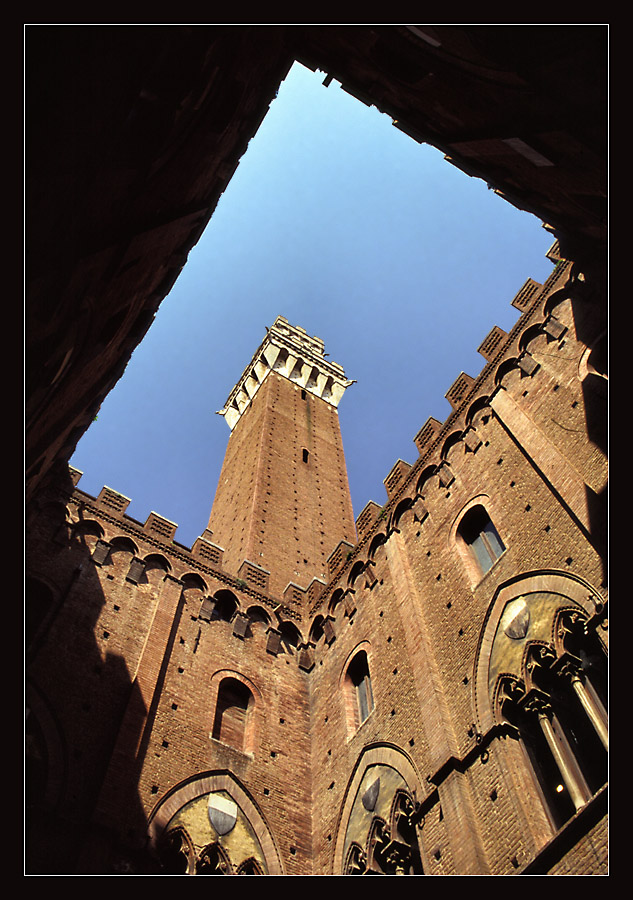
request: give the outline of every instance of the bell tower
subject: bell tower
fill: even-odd
[[[231,432],[209,522],[213,541],[224,548],[224,567],[235,574],[245,560],[269,571],[269,592],[280,597],[290,581],[305,588],[315,576],[327,580],[327,558],[342,539],[356,543],[356,534],[337,410],[339,401],[350,384],[341,366],[324,357],[324,342],[278,316],[219,413],[224,416]]]

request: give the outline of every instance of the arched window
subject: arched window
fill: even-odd
[[[493,644],[490,661],[490,672],[498,671],[494,693],[498,716],[516,728],[516,734],[528,758],[551,823],[555,829],[561,828],[574,814],[585,806],[607,781],[608,738],[605,688],[606,652],[596,633],[596,616],[590,626],[586,612],[572,604],[560,608],[560,596],[546,592],[534,592],[526,597],[518,596],[505,605]]]
[[[212,735],[214,739],[231,746],[243,752],[249,752],[249,733],[250,715],[253,706],[254,700],[250,690],[244,683],[233,677],[226,677],[221,681],[219,686]]]
[[[505,547],[493,523],[482,505],[477,505],[469,510],[463,517],[457,529],[458,539],[462,542],[481,575],[485,574],[504,551]]]
[[[365,651],[359,651],[353,658],[348,667],[346,677],[348,688],[353,695],[355,711],[355,723],[358,728],[368,717],[374,707],[369,668],[367,655]]]

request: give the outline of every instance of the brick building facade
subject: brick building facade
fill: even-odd
[[[66,469],[41,497],[28,548],[28,872],[48,874],[606,874],[607,851],[605,490],[607,482],[605,324],[602,306],[578,265],[560,258],[554,244],[552,274],[543,286],[529,279],[512,302],[523,315],[508,334],[495,326],[479,349],[486,363],[477,379],[461,374],[446,394],[453,410],[444,423],[429,418],[414,438],[419,456],[412,466],[398,459],[385,481],[387,504],[369,503],[353,523],[337,408],[347,383],[343,369],[325,357],[323,343],[280,317],[268,331],[222,411],[232,432],[208,528],[190,549],[174,541],[176,525],[152,512],[144,524],[125,515],[129,500],[107,487],[95,499],[80,490],[80,472]]]

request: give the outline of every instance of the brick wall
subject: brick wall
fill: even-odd
[[[604,873],[607,860],[604,816],[582,831],[583,811],[559,831],[554,825],[522,743],[497,709],[488,662],[504,607],[514,596],[554,596],[553,604],[581,613],[606,645],[607,625],[600,500],[606,483],[606,458],[597,413],[605,379],[588,360],[601,332],[600,308],[579,301],[566,263],[527,302],[523,318],[507,336],[496,335],[478,379],[458,379],[459,395],[449,419],[421,430],[416,441],[421,455],[411,467],[398,461],[388,476],[388,504],[364,510],[355,535],[336,409],[275,373],[268,374],[231,437],[208,531],[190,550],[172,542],[174,524],[152,513],[144,524],[126,516],[127,499],[106,488],[94,499],[67,482],[44,499],[31,533],[27,560],[36,602],[29,642],[29,757],[33,765],[28,863],[39,873],[158,871],[154,852],[169,821],[184,822],[191,861],[208,838],[207,794],[233,799],[239,808],[236,828],[222,845],[233,868],[245,853],[264,872],[294,874],[340,874],[356,846],[360,866],[379,866],[396,857],[429,874],[521,874],[555,842],[570,844],[551,869],[560,874]],[[483,508],[504,545],[484,575],[459,530],[465,513]],[[356,660],[367,660],[371,688],[361,721]],[[403,825],[390,801],[402,789],[412,803],[413,819]],[[555,627],[532,612],[542,646],[562,641]],[[218,728],[218,706],[237,696],[245,700]]]

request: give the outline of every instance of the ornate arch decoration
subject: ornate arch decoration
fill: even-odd
[[[336,840],[331,874],[362,874],[367,867],[368,855],[364,847],[366,835],[362,828],[362,836],[350,835],[350,821],[355,808],[366,811],[367,835],[374,817],[379,816],[386,822],[396,808],[395,797],[397,793],[406,793],[414,805],[426,795],[426,787],[410,757],[396,745],[382,742],[368,745],[359,755],[345,791],[336,826]],[[374,783],[386,772],[391,773],[394,784],[394,795]],[[384,807],[385,814],[381,815]],[[375,831],[371,833],[376,837]]]
[[[235,874],[240,875],[263,875],[264,873],[258,861],[253,857],[249,857],[249,858],[241,862],[236,871]]]
[[[481,632],[475,667],[475,704],[479,731],[489,732],[493,724],[509,729],[519,746],[525,765],[512,772],[519,800],[531,824],[533,811],[544,818],[553,835],[600,792],[608,782],[608,730],[606,690],[606,652],[597,633],[603,607],[602,600],[589,584],[566,573],[552,571],[525,574],[499,587]]]
[[[369,872],[381,873],[383,869],[382,857],[384,850],[389,843],[390,835],[390,831],[389,826],[386,820],[379,816],[375,816],[371,823],[366,843],[366,848],[367,868]]]
[[[234,805],[238,822],[248,829],[249,834],[258,849],[257,858],[251,853],[238,863],[233,853],[236,874],[247,874],[243,869],[255,862],[263,874],[276,875],[284,874],[280,856],[268,825],[262,813],[252,797],[237,778],[225,769],[198,774],[178,784],[163,796],[154,808],[149,817],[148,832],[151,853],[157,854],[161,838],[179,824],[178,819],[192,804],[208,802],[208,797],[219,795],[225,798],[225,805]],[[216,831],[210,825],[208,833],[211,839],[199,842],[203,852],[213,844],[220,847],[230,866],[226,845],[230,842],[222,837],[218,838]]]
[[[475,660],[474,675],[475,705],[479,731],[485,734],[495,723],[495,713],[490,696],[489,673],[491,652],[503,612],[510,601],[523,597],[529,605],[530,596],[546,593],[559,596],[561,609],[576,609],[590,618],[603,611],[606,602],[598,590],[582,578],[555,570],[543,570],[526,573],[511,579],[498,587],[489,606],[480,634]],[[520,610],[517,610],[516,628],[522,628]],[[551,640],[555,639],[552,632]]]
[[[364,874],[367,868],[367,857],[364,849],[359,843],[352,841],[348,848],[343,866],[343,874],[348,875],[357,875]]]
[[[233,869],[229,855],[225,848],[218,842],[212,842],[205,847],[198,856],[196,863],[196,874],[201,875],[215,875],[220,874],[227,875],[234,874]]]

